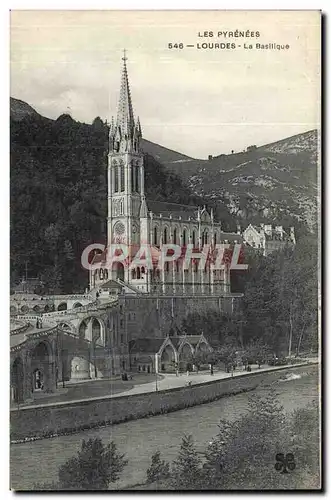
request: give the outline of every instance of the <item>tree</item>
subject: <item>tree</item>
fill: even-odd
[[[108,489],[110,483],[117,481],[121,473],[128,462],[123,456],[117,452],[117,448],[113,441],[105,447],[100,438],[95,439],[83,440],[80,451],[73,457],[66,462],[59,470],[59,489],[70,490],[104,490]]]
[[[171,474],[171,484],[175,489],[188,490],[200,489],[199,488],[202,469],[201,460],[195,448],[192,436],[190,435],[184,435],[178,456],[173,463]]]
[[[274,475],[273,462],[271,467],[267,466],[277,453],[288,446],[288,437],[283,432],[285,428],[283,424],[285,417],[283,410],[276,397],[275,391],[271,391],[264,397],[253,395],[249,400],[248,412],[238,420],[234,422],[221,420],[218,434],[208,447],[205,454],[206,460],[203,469],[201,481],[203,488],[228,489],[238,489],[245,488],[249,489],[251,484],[254,489],[257,482],[270,473]]]
[[[151,466],[147,470],[147,483],[160,482],[169,479],[170,475],[170,464],[166,462],[160,458],[160,453],[159,451],[152,455]]]

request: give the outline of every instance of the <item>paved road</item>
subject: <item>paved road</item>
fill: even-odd
[[[59,405],[65,403],[99,399],[110,397],[114,398],[126,395],[140,394],[156,391],[156,382],[154,374],[147,375],[141,374],[134,375],[133,381],[124,382],[120,380],[101,380],[89,381],[69,386],[65,389],[59,388],[59,392],[52,395],[44,395],[29,404],[21,405],[20,409],[27,407],[36,407],[54,405]],[[241,375],[248,375],[249,371],[235,370],[233,374],[222,371],[215,371],[213,376],[207,371],[198,373],[184,374],[177,376],[174,374],[162,374],[162,377],[158,377],[157,386],[158,390],[164,390],[186,386],[190,382],[192,385],[209,382],[213,380],[220,380]],[[259,373],[264,371],[287,368],[283,366],[276,367],[264,366],[259,369],[257,365],[252,365],[252,370],[250,373]],[[317,359],[309,359],[310,362],[317,362]],[[286,365],[290,368],[294,365]],[[11,407],[15,409],[16,405]]]

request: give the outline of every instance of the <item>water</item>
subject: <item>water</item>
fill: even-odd
[[[218,431],[217,422],[222,418],[234,420],[247,411],[248,393],[224,398],[214,402],[167,414],[124,423],[101,429],[88,431],[73,435],[11,446],[11,485],[13,489],[19,490],[32,488],[35,482],[51,482],[57,480],[58,467],[79,450],[82,439],[100,437],[105,443],[114,440],[120,452],[125,453],[130,463],[125,469],[122,478],[115,484],[118,489],[144,481],[146,476],[146,470],[149,466],[152,454],[159,450],[163,459],[171,461],[176,457],[183,434],[192,434],[199,449],[203,450],[207,444]],[[312,400],[318,398],[318,383],[317,370],[308,374],[303,367],[301,378],[291,378],[273,383],[280,401],[286,411],[290,411],[307,405]],[[261,393],[266,392],[266,388],[260,387],[255,392]]]

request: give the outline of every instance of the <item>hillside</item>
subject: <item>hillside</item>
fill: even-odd
[[[30,105],[25,102],[15,98],[10,97],[10,112],[11,118],[17,121],[19,121],[29,116],[38,116],[38,114]]]
[[[106,243],[107,191],[107,180],[108,126],[98,117],[89,125],[77,122],[68,115],[62,115],[56,120],[45,118],[20,101],[12,99],[11,134],[11,181],[10,185],[11,205],[11,277],[14,282],[23,275],[26,262],[30,276],[40,276],[48,290],[56,292],[82,291],[87,285],[87,272],[80,267],[81,252],[91,243]],[[196,206],[205,204],[213,206],[216,216],[223,221],[223,229],[229,229],[233,219],[227,210],[205,198],[194,194],[177,175],[168,171],[155,157],[145,152],[145,188],[148,199]],[[177,160],[181,155],[144,140],[144,145],[158,157],[158,151],[164,150],[169,158]]]
[[[182,158],[178,161],[171,159],[159,149],[159,161],[178,175],[187,183],[194,193],[204,196],[211,200],[222,202],[238,220],[256,222],[277,221],[286,225],[289,221],[305,223],[313,231],[317,218],[317,171],[318,135],[316,129],[251,150],[233,154],[216,156],[209,160],[199,160]]]

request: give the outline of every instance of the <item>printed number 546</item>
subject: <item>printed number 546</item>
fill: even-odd
[[[183,43],[178,43],[172,44],[174,43],[168,43],[168,48],[171,49],[183,49],[184,46]]]

